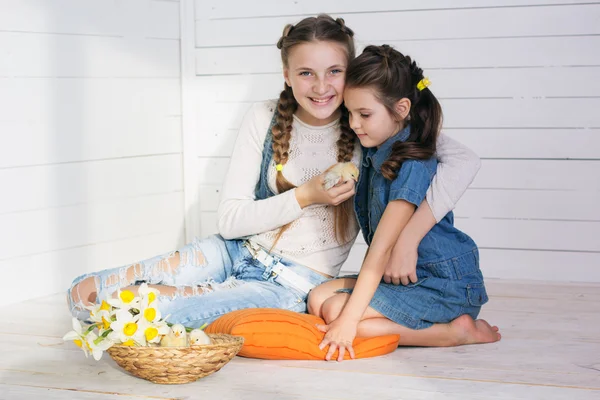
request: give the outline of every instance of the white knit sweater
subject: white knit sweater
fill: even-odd
[[[276,105],[274,101],[254,104],[246,115],[241,126],[223,187],[218,214],[219,233],[226,239],[246,238],[267,249],[271,248],[275,236],[282,225],[293,222],[290,228],[283,235],[272,252],[328,275],[336,276],[347,256],[358,233],[358,224],[353,220],[351,240],[346,243],[338,244],[334,234],[333,206],[315,205],[301,209],[296,199],[294,189],[264,200],[255,200],[254,191],[260,175],[260,168],[265,137]],[[480,166],[479,159],[471,150],[442,134],[437,142],[437,156],[439,160],[437,172],[427,193],[427,200],[437,221],[441,220],[455,205],[475,176]],[[340,133],[338,120],[322,127],[309,126],[295,117],[294,121],[288,161],[282,173],[291,184],[299,186],[337,162],[336,143]],[[275,183],[275,164],[269,170],[269,187],[277,194]],[[358,145],[352,162],[358,164],[361,157]]]

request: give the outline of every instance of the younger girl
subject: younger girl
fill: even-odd
[[[350,125],[365,148],[355,202],[355,208],[362,231],[369,248],[358,278],[342,278],[324,283],[310,293],[309,311],[324,318],[327,324],[321,328],[326,334],[320,348],[329,345],[328,360],[339,346],[339,361],[343,360],[346,349],[353,358],[352,343],[356,335],[365,337],[389,334],[401,334],[400,345],[445,346],[498,341],[500,337],[496,327],[476,319],[482,305],[488,300],[479,263],[478,249],[474,241],[453,226],[453,216],[451,211],[427,233],[418,247],[415,283],[395,285],[381,280],[395,244],[415,211],[424,199],[436,170],[437,160],[433,157],[442,121],[442,111],[437,99],[427,87],[429,83],[415,62],[385,44],[381,47],[368,46],[360,56],[351,62],[348,68],[344,98],[350,119]],[[407,276],[414,275],[414,266]]]
[[[251,107],[241,126],[223,187],[218,214],[219,235],[198,239],[176,251],[133,264],[81,276],[73,282],[68,298],[72,313],[80,318],[88,316],[85,307],[118,294],[123,289],[136,291],[140,282],[147,282],[159,290],[159,309],[172,322],[194,327],[209,323],[223,314],[243,308],[269,307],[305,312],[308,291],[338,273],[349,253],[359,230],[353,211],[345,212],[342,204],[354,194],[355,184],[351,181],[326,191],[322,187],[322,173],[331,165],[341,161],[359,163],[360,149],[346,119],[340,121],[347,64],[354,56],[353,32],[341,20],[322,15],[305,19],[294,26],[287,25],[278,43],[282,58],[285,86],[278,100],[258,103]],[[432,184],[430,207],[442,216],[450,210],[478,171],[478,159],[467,149],[453,140],[440,141],[437,155],[445,169],[438,174],[459,185]]]

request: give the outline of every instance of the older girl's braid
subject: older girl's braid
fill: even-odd
[[[284,165],[288,162],[292,127],[293,120],[293,116],[298,107],[298,103],[293,95],[291,87],[285,84],[285,88],[280,94],[277,111],[276,122],[272,128],[273,140],[272,149],[273,147],[273,159],[277,165]],[[281,168],[277,168],[276,186],[280,194],[295,187],[283,176]]]
[[[298,104],[293,94],[291,87],[286,84],[284,89],[280,94],[277,110],[276,122],[272,128],[273,140],[272,149],[273,147],[273,160],[277,166],[286,164],[289,157],[289,151],[293,119],[294,114],[298,108]],[[281,168],[277,168],[276,177],[276,186],[279,194],[294,188],[295,186],[287,180],[284,176]],[[288,223],[280,228],[274,240],[270,251],[272,250],[283,234],[292,224]]]
[[[353,157],[356,140],[356,136],[350,127],[348,111],[344,105],[342,105],[340,123],[341,135],[337,142],[338,153],[337,162],[350,162]],[[335,235],[338,243],[345,243],[348,237],[350,221],[353,219],[353,196],[334,208],[335,224]]]
[[[341,107],[341,112],[340,123],[341,133],[340,137],[337,142],[338,152],[337,158],[338,162],[348,162],[352,160],[355,148],[356,136],[350,127],[348,110],[343,104]]]

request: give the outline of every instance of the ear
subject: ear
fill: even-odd
[[[283,74],[284,78],[286,84],[291,87],[291,83],[289,77],[289,70],[288,68],[284,68],[283,70]]]
[[[411,106],[411,101],[407,98],[402,98],[396,102],[394,109],[398,116],[403,120],[405,120],[408,116],[410,112]]]

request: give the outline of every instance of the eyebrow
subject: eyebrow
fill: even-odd
[[[296,71],[306,70],[311,71],[314,69],[307,67],[299,67],[295,69],[297,70]],[[346,68],[345,66],[336,64],[336,65],[331,66],[326,69],[342,68]]]

